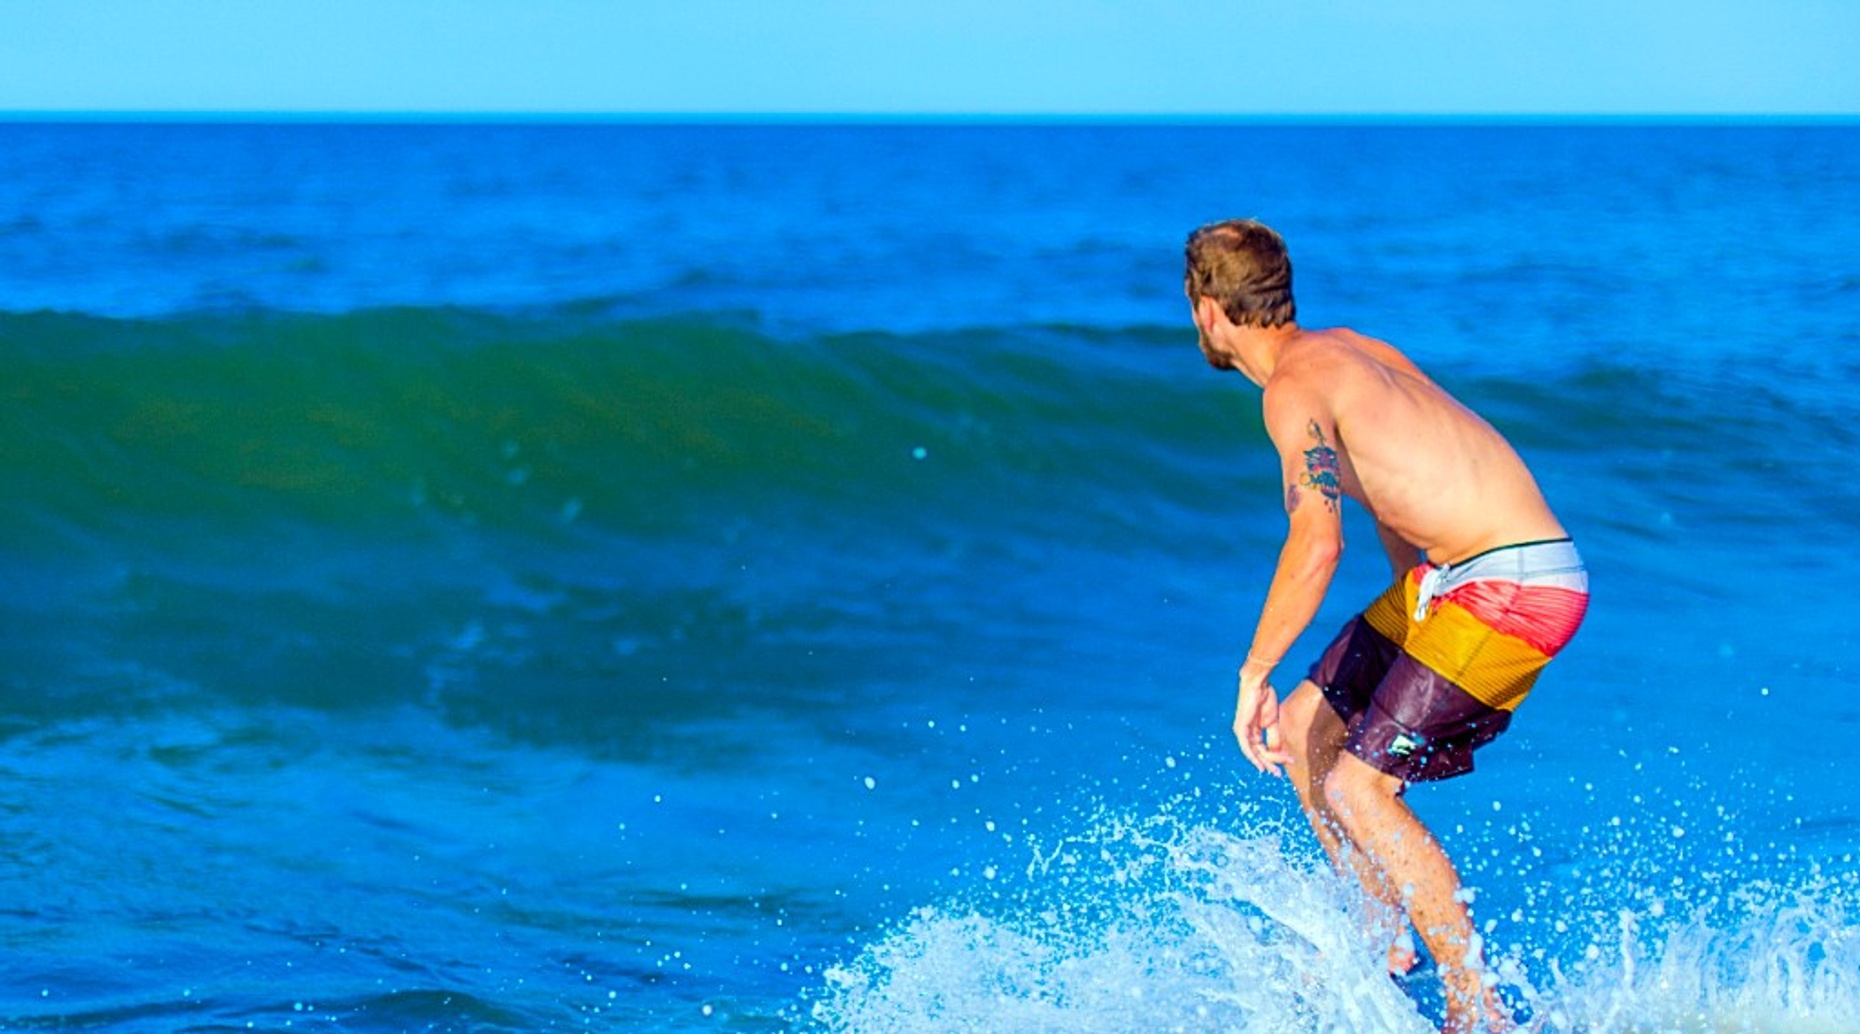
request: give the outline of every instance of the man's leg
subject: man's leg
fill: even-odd
[[[1349,730],[1317,686],[1308,679],[1301,682],[1280,708],[1280,735],[1293,761],[1287,769],[1302,807],[1318,839],[1337,868],[1355,876],[1372,902],[1378,903],[1382,914],[1377,918],[1389,936],[1388,965],[1392,973],[1407,973],[1418,959],[1405,930],[1406,920],[1402,899],[1395,885],[1358,849],[1345,842],[1345,829],[1327,801],[1323,788],[1343,751]]]
[[[1488,995],[1483,983],[1483,965],[1469,914],[1462,900],[1460,877],[1438,842],[1401,799],[1402,780],[1379,771],[1346,752],[1339,757],[1322,783],[1322,795],[1347,837],[1396,888],[1411,922],[1438,966],[1447,991],[1447,1023],[1443,1030],[1450,1032],[1484,1031],[1487,1017],[1503,1018],[1495,995]]]

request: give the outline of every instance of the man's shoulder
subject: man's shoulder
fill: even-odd
[[[1267,407],[1289,403],[1313,401],[1327,396],[1332,386],[1323,366],[1305,361],[1282,364],[1264,384],[1262,399]]]
[[[1340,381],[1333,364],[1323,358],[1306,355],[1280,365],[1264,385],[1261,400],[1263,416],[1269,431],[1302,432],[1312,420],[1328,427],[1333,421]]]
[[[1394,369],[1409,374],[1425,376],[1414,361],[1390,343],[1346,327],[1335,327],[1309,333],[1306,344],[1282,371],[1291,376],[1293,384],[1315,384],[1327,392],[1335,393],[1360,375],[1370,374],[1374,371]]]
[[[1283,351],[1271,377],[1265,386],[1266,392],[1284,395],[1328,394],[1348,368],[1362,359],[1352,338],[1361,336],[1339,328],[1305,332],[1293,347]]]

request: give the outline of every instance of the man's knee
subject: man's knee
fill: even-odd
[[[1394,799],[1399,795],[1402,785],[1400,778],[1385,774],[1355,756],[1345,753],[1324,777],[1321,789],[1327,805],[1348,826],[1353,824],[1353,815]]]
[[[1280,708],[1280,730],[1284,746],[1300,766],[1310,770],[1314,756],[1320,761],[1319,768],[1326,767],[1329,759],[1340,749],[1345,735],[1345,728],[1318,688],[1308,680],[1303,682],[1287,698]]]

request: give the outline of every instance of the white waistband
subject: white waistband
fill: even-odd
[[[1425,620],[1432,601],[1468,583],[1484,580],[1501,580],[1524,585],[1568,588],[1586,593],[1588,587],[1587,573],[1572,540],[1560,539],[1499,547],[1476,555],[1459,563],[1447,565],[1421,564],[1424,570],[1413,615],[1416,621]]]

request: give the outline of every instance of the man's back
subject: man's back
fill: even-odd
[[[1346,329],[1303,331],[1285,347],[1266,387],[1263,402],[1270,428],[1276,415],[1293,421],[1324,417],[1334,428],[1343,490],[1372,513],[1378,521],[1437,562],[1453,562],[1499,546],[1566,535],[1521,459],[1492,426],[1455,400],[1391,345]]]

